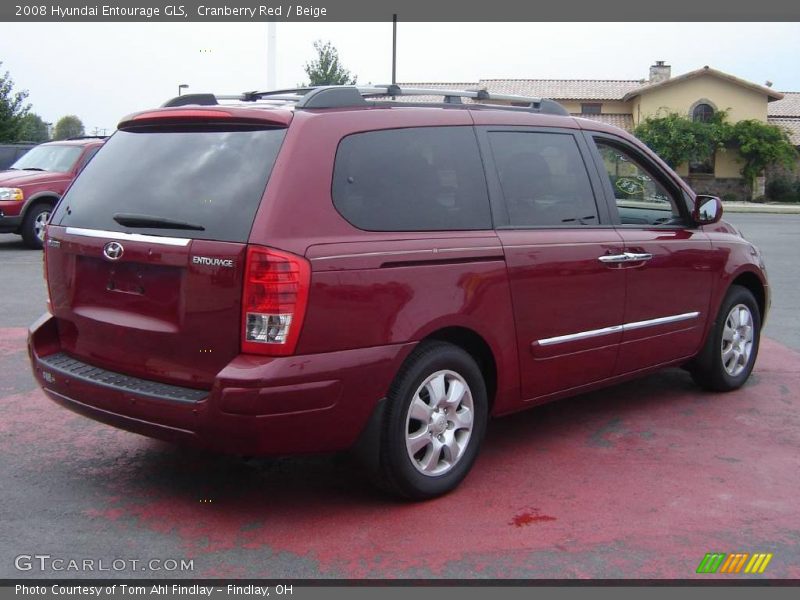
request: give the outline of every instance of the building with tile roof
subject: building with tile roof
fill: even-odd
[[[548,98],[558,101],[573,115],[600,121],[631,131],[647,117],[671,113],[684,114],[692,118],[703,119],[720,110],[726,111],[730,122],[753,119],[774,124],[786,130],[793,144],[800,147],[800,92],[780,92],[772,89],[771,84],[760,85],[707,66],[673,77],[670,66],[663,61],[657,61],[650,67],[648,77],[638,80],[600,79],[483,79],[473,82],[401,83],[400,86],[446,89],[484,89],[491,93]],[[718,150],[714,157],[703,163],[678,166],[677,170],[698,192],[713,193],[729,199],[742,199],[763,194],[763,181],[757,182],[757,190],[750,190],[740,176],[741,163],[737,152],[730,150]],[[424,100],[416,96],[413,101]]]

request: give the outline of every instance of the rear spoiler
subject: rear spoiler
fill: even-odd
[[[118,125],[118,129],[122,129],[138,127],[145,125],[164,124],[211,123],[220,124],[253,125],[287,127],[291,121],[293,113],[287,110],[241,109],[216,106],[193,106],[162,108],[134,113],[123,118]]]

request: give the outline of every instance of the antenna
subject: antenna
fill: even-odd
[[[393,14],[393,33],[392,56],[392,71],[391,84],[394,85],[396,84],[396,65],[397,43],[397,14]]]
[[[276,21],[269,21],[267,24],[267,89],[275,89],[276,85],[276,66],[277,62],[276,57]]]

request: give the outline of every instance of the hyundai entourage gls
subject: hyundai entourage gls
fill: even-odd
[[[454,489],[474,463],[488,419],[671,366],[684,366],[702,387],[723,392],[743,385],[754,366],[769,293],[760,251],[722,220],[719,199],[697,195],[649,149],[621,129],[569,116],[557,102],[471,91],[335,86],[224,97],[198,93],[174,99],[161,108],[128,116],[63,196],[47,229],[45,260],[50,310],[30,328],[29,349],[36,378],[51,399],[81,414],[141,434],[247,456],[354,449],[374,479],[393,493],[420,500]],[[445,97],[441,104],[413,101],[434,94]]]

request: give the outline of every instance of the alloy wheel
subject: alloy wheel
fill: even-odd
[[[450,370],[443,370],[434,373],[425,379],[415,393],[407,413],[406,424],[406,448],[411,462],[418,471],[427,476],[440,476],[450,471],[463,456],[467,448],[472,434],[474,417],[474,405],[471,391],[465,379],[459,374]]]

